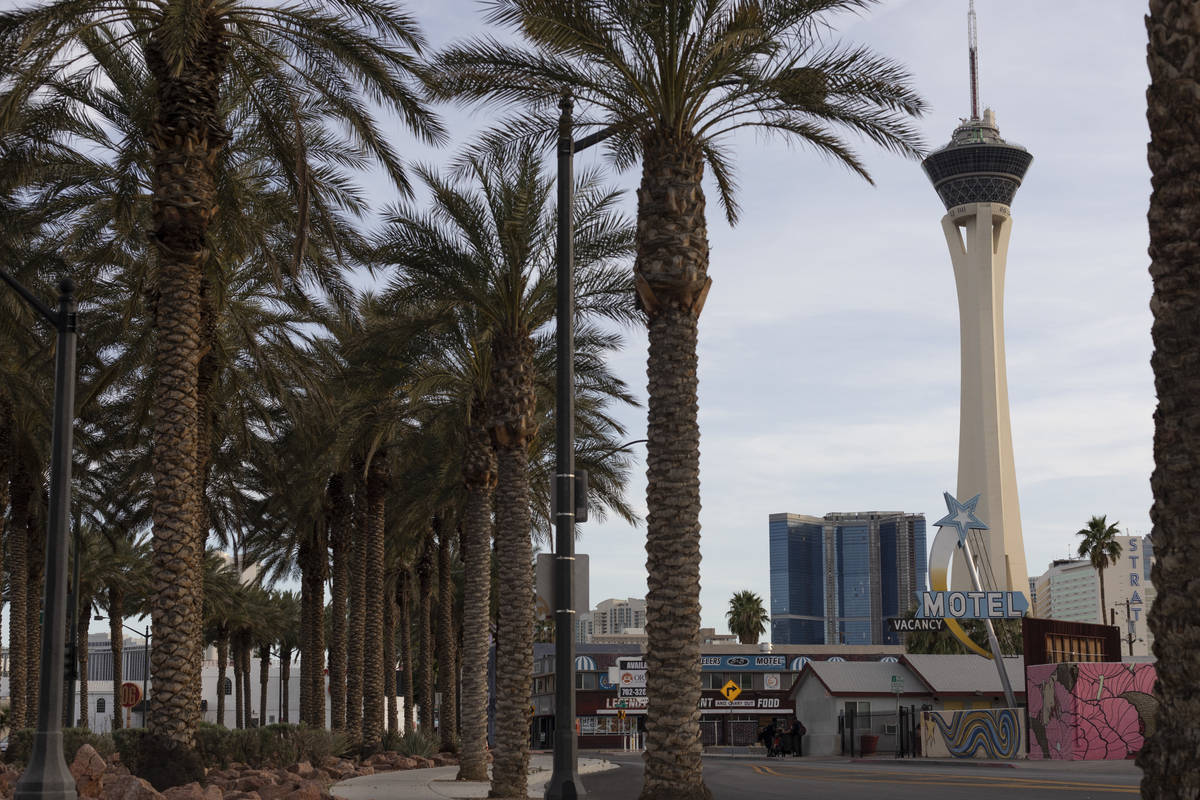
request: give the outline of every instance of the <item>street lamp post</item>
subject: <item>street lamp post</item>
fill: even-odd
[[[555,644],[555,719],[553,771],[545,790],[545,800],[574,800],[587,796],[577,771],[577,742],[575,736],[574,602],[573,598],[574,542],[577,503],[574,452],[574,266],[572,221],[573,201],[573,154],[610,137],[615,131],[611,126],[575,142],[573,138],[572,98],[565,93],[559,103],[560,111],[557,145],[556,361],[556,435],[554,596],[556,625]]]
[[[63,685],[66,625],[66,581],[73,433],[76,339],[76,308],[73,283],[68,277],[61,280],[58,310],[53,312],[4,271],[0,269],[0,278],[12,288],[57,331],[55,390],[53,414],[49,515],[45,559],[44,609],[37,727],[29,763],[15,787],[13,800],[77,800],[75,781],[66,764],[62,740]]]

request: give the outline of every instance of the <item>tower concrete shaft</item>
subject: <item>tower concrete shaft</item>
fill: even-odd
[[[971,531],[971,545],[984,589],[1028,592],[1028,583],[1013,452],[1005,358],[1003,300],[1007,253],[1012,224],[1009,206],[993,202],[978,202],[955,206],[941,219],[955,274],[960,316],[961,373],[959,451],[957,498],[981,497],[975,514],[989,526],[989,531]],[[971,580],[960,549],[956,553],[952,577],[952,588],[970,590]]]

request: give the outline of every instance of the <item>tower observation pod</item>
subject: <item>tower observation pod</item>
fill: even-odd
[[[948,212],[941,220],[956,279],[960,318],[961,370],[959,450],[957,498],[981,496],[975,514],[988,525],[989,531],[971,530],[971,542],[983,589],[1028,592],[1027,572],[1020,517],[1010,423],[1004,340],[1003,297],[1007,253],[1012,224],[1010,206],[1033,157],[1024,147],[1002,140],[991,109],[976,117],[975,106],[971,117],[954,130],[950,143],[926,157],[922,165]],[[958,548],[952,573],[952,589],[970,590],[970,579]],[[969,18],[973,106],[977,97],[977,51],[974,40],[974,3]]]

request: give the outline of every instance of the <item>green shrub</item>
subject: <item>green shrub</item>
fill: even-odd
[[[160,792],[173,787],[202,780],[205,774],[205,767],[196,748],[184,746],[165,736],[148,734],[142,737],[138,768],[134,774],[146,780]]]
[[[229,729],[209,724],[202,724],[196,733],[196,749],[205,765],[214,768],[226,768],[231,762],[240,762],[256,768],[271,767],[284,767],[302,760],[317,764],[330,755],[342,756],[351,749],[344,735],[300,725],[275,724],[249,729]]]
[[[405,756],[414,756],[429,757],[436,753],[438,749],[439,741],[437,737],[426,733],[420,729],[416,729],[395,737],[394,747],[389,743],[385,749],[393,750]]]
[[[147,737],[147,730],[143,728],[124,728],[113,731],[111,735],[122,764],[128,768],[135,775],[141,775],[141,760],[143,739]]]
[[[73,760],[78,749],[85,744],[91,744],[101,756],[107,757],[117,750],[112,737],[107,734],[98,734],[88,729],[75,727],[63,729],[63,748],[65,759],[69,763]],[[27,728],[11,732],[9,738],[9,745],[4,757],[7,763],[14,764],[26,764],[31,756],[35,729]]]

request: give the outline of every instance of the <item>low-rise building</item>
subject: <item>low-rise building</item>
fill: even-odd
[[[864,734],[877,737],[878,752],[893,752],[897,749],[902,707],[915,713],[925,710],[953,710],[999,708],[1007,705],[995,663],[974,655],[905,655],[891,662],[849,662],[815,661],[808,663],[798,677],[789,695],[789,708],[807,728],[804,746],[804,755],[834,755],[849,752],[849,735],[855,736],[855,749]],[[1003,661],[1018,704],[1024,706],[1024,663],[1021,657],[1008,657]]]

